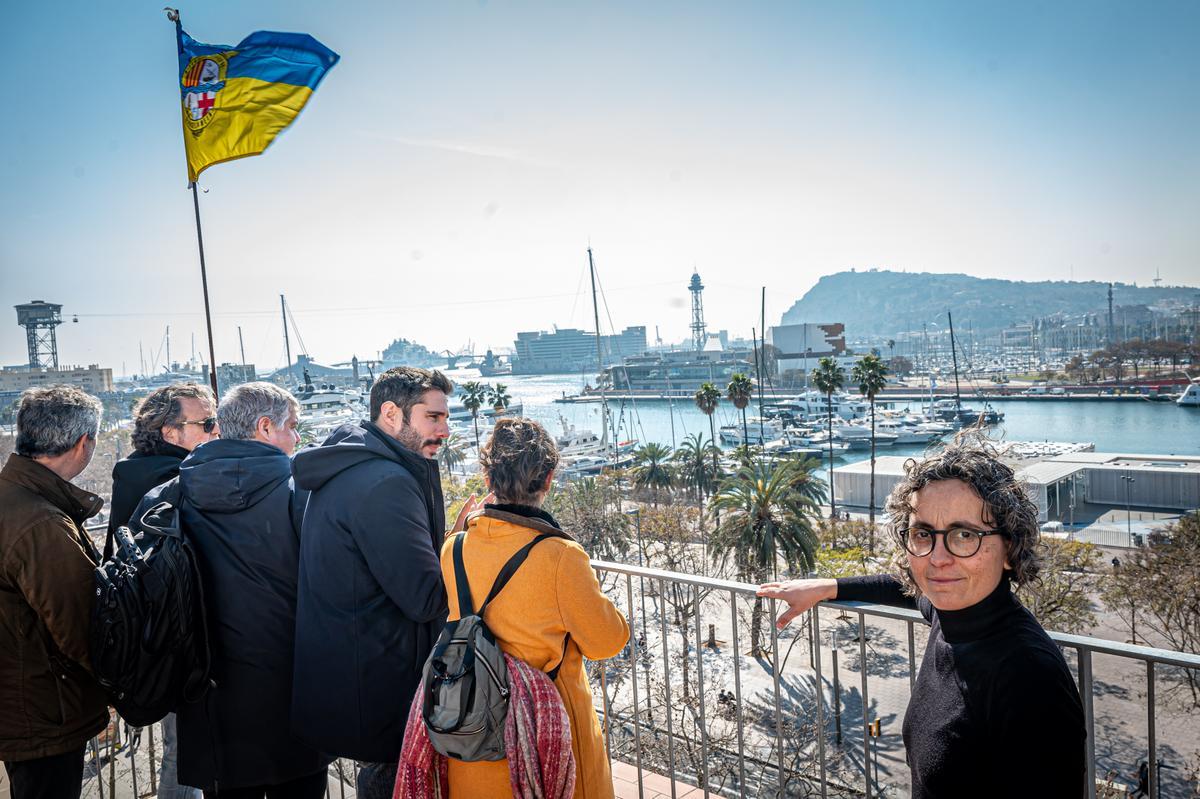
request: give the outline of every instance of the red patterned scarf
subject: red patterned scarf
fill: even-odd
[[[515,799],[571,799],[575,787],[576,767],[573,756],[569,719],[559,693],[548,675],[505,653],[504,657],[508,670],[510,695],[504,733],[505,749],[510,772],[511,787]],[[422,716],[422,693],[418,691],[410,708],[394,791],[392,799],[449,799],[447,760],[433,748],[427,736]]]

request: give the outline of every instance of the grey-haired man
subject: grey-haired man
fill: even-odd
[[[195,449],[181,464],[179,478],[149,492],[136,513],[144,532],[153,535],[154,513],[145,514],[161,500],[179,507],[179,524],[197,552],[212,639],[214,687],[200,700],[177,708],[180,783],[202,787],[206,796],[219,794],[222,799],[260,799],[265,795],[318,799],[325,795],[328,757],[292,737],[290,730],[297,578],[304,493],[297,494],[292,484],[290,456],[298,442],[298,403],[289,393],[273,384],[258,382],[239,385],[228,391],[216,409],[222,437]]]
[[[21,396],[17,416],[16,452],[9,456],[0,474],[0,649],[0,758],[7,769],[13,799],[76,799],[80,796],[85,743],[105,727],[109,718],[105,695],[90,673],[88,641],[94,570],[99,558],[82,525],[100,510],[103,500],[71,483],[93,459],[102,407],[97,399],[72,386],[52,386],[26,390]]]

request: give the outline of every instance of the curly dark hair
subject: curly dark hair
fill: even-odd
[[[909,594],[915,596],[920,593],[908,564],[908,556],[900,534],[914,510],[913,495],[928,484],[943,480],[959,480],[965,483],[983,500],[985,521],[1002,531],[1007,548],[1008,576],[1019,587],[1036,581],[1041,568],[1039,516],[1038,508],[1011,467],[999,459],[997,451],[983,431],[976,427],[961,431],[951,443],[921,460],[910,459],[904,464],[905,475],[892,491],[886,502],[886,511],[890,518],[889,529],[895,544],[892,564]]]
[[[191,398],[206,402],[215,410],[216,403],[212,390],[206,385],[190,382],[172,384],[155,390],[140,401],[134,410],[134,425],[131,437],[133,447],[136,451],[146,454],[154,454],[164,443],[162,429],[167,426],[178,424],[182,417],[181,398]]]
[[[509,417],[496,420],[492,434],[478,456],[481,468],[488,479],[489,486],[499,502],[529,505],[537,504],[548,476],[558,465],[559,455],[555,441],[540,424],[532,420],[520,417]]]

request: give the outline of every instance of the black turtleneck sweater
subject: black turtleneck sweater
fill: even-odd
[[[923,596],[915,605],[932,625],[928,643],[905,715],[903,734],[914,799],[971,798],[1022,796],[1073,799],[1084,795],[1086,784],[1085,717],[1078,692],[1062,654],[1028,610],[1015,599],[1006,578],[978,604],[959,611],[938,611]],[[888,575],[838,579],[838,599],[914,608],[913,600],[902,593],[900,582]]]

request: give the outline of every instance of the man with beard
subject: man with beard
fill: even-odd
[[[341,426],[319,447],[297,453],[292,464],[297,487],[311,492],[302,524],[292,710],[293,735],[319,751],[364,762],[358,776],[359,797],[391,797],[408,709],[421,677],[421,670],[448,612],[439,556],[445,532],[445,518],[438,466],[433,458],[448,435],[448,397],[454,387],[441,372],[401,366],[384,372],[370,391],[370,420]]]

